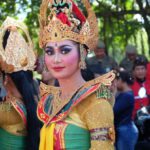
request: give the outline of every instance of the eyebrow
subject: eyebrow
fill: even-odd
[[[62,45],[58,47],[60,49],[67,46],[72,47],[71,45]],[[54,49],[55,45],[54,47],[52,46],[46,46],[46,48],[50,48]]]

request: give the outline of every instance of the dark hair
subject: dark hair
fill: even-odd
[[[134,70],[136,66],[144,66],[146,69],[147,64],[147,60],[142,56],[137,56],[134,61],[133,66],[133,70]]]
[[[81,74],[84,80],[87,81],[94,79],[94,73],[88,68],[84,69],[85,70],[81,69]]]
[[[133,84],[134,80],[131,74],[131,73],[128,72],[124,70],[120,71],[119,71],[116,76],[117,79],[121,79],[124,83],[125,82],[129,85]]]
[[[39,140],[40,125],[40,121],[38,120],[36,112],[37,106],[37,101],[35,100],[35,96],[36,96],[38,100],[38,95],[36,90],[34,86],[34,81],[30,73],[31,72],[19,71],[17,72],[16,72],[9,74],[18,90],[22,96],[23,101],[25,105],[27,112],[27,150],[38,150]]]
[[[8,74],[11,78],[13,81],[16,87],[22,96],[22,99],[25,105],[27,112],[27,145],[26,149],[29,150],[38,150],[39,148],[39,136],[41,124],[42,123],[38,120],[36,112],[37,106],[37,101],[35,100],[35,96],[36,97],[38,101],[38,93],[34,85],[34,83],[33,76],[31,71],[20,71],[16,72]],[[3,40],[3,46],[5,49],[7,42],[7,40],[9,36],[10,32],[8,31],[6,31]]]
[[[4,50],[5,49],[7,44],[7,40],[10,34],[10,32],[11,31],[7,30],[6,31],[3,38],[3,44],[2,42],[3,45]]]

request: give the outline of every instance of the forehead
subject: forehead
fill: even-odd
[[[49,42],[46,44],[46,48],[48,46],[55,47],[59,47],[63,45],[67,45],[74,46],[75,44],[76,43],[70,40],[61,40],[63,41],[55,42]]]
[[[106,50],[103,48],[98,48],[94,51],[98,52],[102,52]]]
[[[127,53],[128,56],[135,56],[137,54],[135,53]]]
[[[137,70],[142,69],[146,69],[146,67],[142,65],[140,66],[135,66],[136,71]]]

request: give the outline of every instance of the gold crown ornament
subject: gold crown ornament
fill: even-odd
[[[74,0],[42,0],[42,3],[40,7],[40,14],[39,18],[40,26],[39,44],[42,49],[43,49],[47,42],[55,42],[59,41],[66,40],[66,39],[75,41],[87,46],[90,50],[92,50],[96,48],[98,39],[98,26],[96,17],[94,12],[92,9],[88,0],[82,0],[87,12],[87,18],[85,17],[77,6],[73,1]]]
[[[9,73],[15,72],[23,70],[25,71],[28,70],[33,70],[34,68],[35,63],[36,59],[35,55],[33,51],[33,45],[28,32],[26,25],[10,17],[7,17],[0,28],[0,67],[4,72]],[[9,32],[9,36],[8,36],[5,48],[4,49],[3,43],[4,45],[4,37],[6,32]],[[21,34],[24,33],[25,37]]]

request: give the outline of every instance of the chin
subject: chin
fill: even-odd
[[[120,91],[124,90],[120,87],[117,87],[118,92],[119,91]]]
[[[59,74],[55,73],[53,74],[54,78],[58,79],[57,80],[61,79],[65,79],[69,77],[69,75],[58,73]]]

